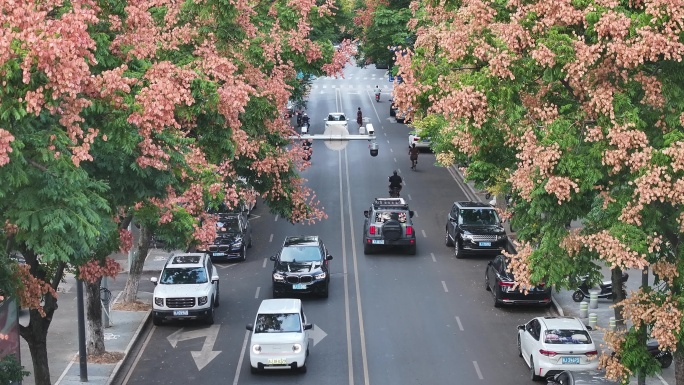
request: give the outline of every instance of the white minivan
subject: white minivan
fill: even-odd
[[[258,310],[254,323],[247,325],[247,330],[252,331],[250,346],[250,358],[251,372],[255,373],[267,369],[296,369],[306,373],[306,359],[309,353],[309,332],[313,325],[307,322],[300,299],[285,298],[283,299],[271,299],[263,300]]]

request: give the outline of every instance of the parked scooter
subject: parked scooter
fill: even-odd
[[[662,369],[668,368],[672,364],[673,356],[671,352],[666,350],[660,350],[658,340],[652,339],[647,342],[647,350],[659,363]],[[611,355],[615,355],[614,351]]]
[[[582,302],[585,298],[590,296],[589,291],[593,288],[589,287],[588,276],[583,278],[582,282],[573,294],[572,299],[576,302]],[[599,286],[600,291],[597,298],[612,298],[613,294],[612,281],[603,281]],[[625,284],[627,282],[629,275],[623,272],[621,281],[622,283],[622,291],[623,297],[626,297],[626,293]]]

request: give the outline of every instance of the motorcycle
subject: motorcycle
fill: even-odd
[[[400,196],[400,192],[402,188],[403,187],[397,187],[389,186],[389,194],[391,198],[399,198]]]
[[[588,281],[588,275],[582,279],[582,282],[573,294],[572,298],[575,302],[579,302],[583,301],[586,297],[590,297],[590,292],[591,288]],[[600,282],[599,287],[600,291],[597,298],[613,298],[613,290],[611,281],[605,281],[601,283]],[[629,275],[623,272],[621,280],[622,286],[622,291],[623,297],[626,297],[626,293],[625,284],[627,282]]]
[[[671,352],[666,350],[660,350],[659,344],[656,340],[652,340],[647,342],[647,349],[650,354],[658,361],[663,369],[667,368],[671,365],[673,360],[673,356]]]
[[[380,92],[376,92],[375,94],[375,98],[376,102],[379,102],[380,100]]]

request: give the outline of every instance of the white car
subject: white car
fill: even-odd
[[[325,120],[325,129],[336,127],[341,127],[348,131],[348,120],[344,113],[338,112],[331,112]]]
[[[309,332],[313,325],[308,323],[302,307],[301,299],[284,298],[286,299],[268,299],[262,301],[253,324],[248,324],[246,328],[252,332],[250,344],[250,365],[252,373],[257,373],[262,370],[281,369],[290,369],[306,372],[306,360],[309,353]]]
[[[183,253],[172,255],[167,261],[159,277],[150,277],[155,286],[153,297],[153,323],[160,326],[164,320],[175,319],[204,319],[207,324],[214,324],[214,308],[219,306],[219,278],[217,270],[213,265],[208,254],[202,253]]]
[[[519,325],[517,341],[519,355],[524,359],[530,369],[532,380],[539,380],[559,373],[566,370],[571,371],[581,371],[596,370],[598,366],[598,354],[597,349],[586,327],[578,317],[536,317],[524,325]]]
[[[430,149],[431,143],[431,141],[429,137],[421,137],[418,133],[418,132],[414,130],[409,133],[408,140],[408,145],[410,149],[414,143],[416,146],[416,148],[423,149]]]

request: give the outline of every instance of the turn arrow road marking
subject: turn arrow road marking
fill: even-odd
[[[321,329],[316,325],[314,324],[312,329],[310,333],[309,334],[310,338],[312,338],[314,342],[314,346],[328,335]]]
[[[213,347],[216,341],[220,327],[221,326],[217,324],[206,328],[185,331],[183,327],[167,337],[167,339],[174,349],[179,342],[202,337],[205,337],[205,340],[200,351],[192,351],[191,354],[198,369],[201,370],[222,352],[220,351],[213,351]]]

